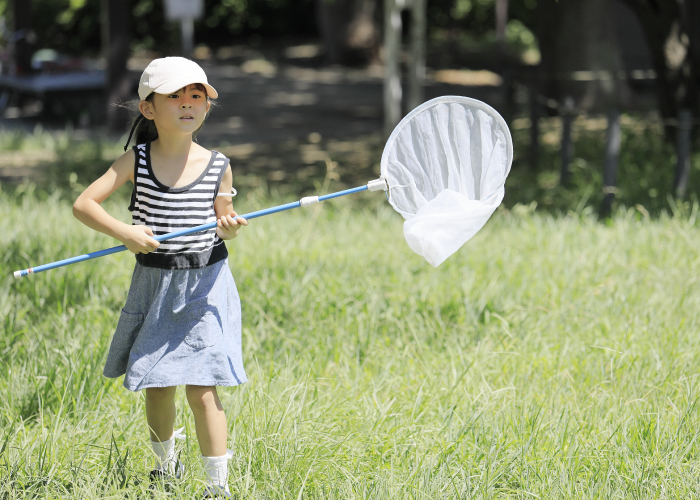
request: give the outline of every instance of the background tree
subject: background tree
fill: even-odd
[[[131,97],[133,80],[128,73],[127,64],[130,53],[130,38],[128,8],[131,2],[127,0],[102,0],[103,15],[106,19],[103,44],[107,61],[107,126],[114,131],[123,131],[127,126],[130,114],[122,107],[111,104],[128,101]]]
[[[205,16],[195,25],[195,38],[198,43],[204,43],[211,47],[216,47],[249,42],[252,35],[271,39],[288,38],[314,38],[318,36],[315,13],[315,0],[205,0]],[[160,4],[163,0],[138,0],[142,2]],[[154,4],[154,10],[162,7]]]
[[[622,0],[635,12],[642,25],[652,56],[652,61],[657,77],[657,95],[660,114],[667,120],[665,128],[667,139],[674,141],[676,128],[669,120],[677,118],[680,109],[689,109],[697,120],[700,115],[698,92],[700,69],[699,63],[700,53],[699,41],[700,19],[700,0]]]
[[[15,68],[16,73],[20,75],[31,72],[31,58],[36,37],[34,30],[32,16],[32,2],[24,0],[12,0],[12,4],[14,40],[13,52]]]
[[[573,98],[575,108],[596,112],[606,111],[609,107],[618,107],[625,101],[627,90],[624,82],[617,77],[623,67],[615,33],[615,26],[612,14],[612,0],[568,0],[564,2],[553,0],[539,0],[537,34],[542,58],[540,67],[541,91],[563,104],[567,97]]]
[[[335,64],[355,65],[367,63],[376,55],[382,40],[379,24],[381,5],[377,0],[316,0],[316,13],[319,30],[328,61]]]

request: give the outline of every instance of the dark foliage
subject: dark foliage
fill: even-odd
[[[473,38],[482,38],[492,32],[495,26],[495,17],[494,0],[428,0],[428,24],[431,37],[437,37],[446,36],[456,38],[460,38],[466,35]],[[522,0],[517,2],[510,1],[508,14],[510,19],[517,19],[534,32],[536,25],[536,14],[537,0]]]
[[[205,0],[205,16],[194,24],[196,42],[216,47],[248,42],[251,36],[271,38],[309,38],[318,36],[316,1],[334,1],[330,0]],[[101,19],[101,2],[94,0],[32,0],[31,6],[36,37],[35,48],[52,48],[63,54],[93,57],[99,55],[102,46]],[[479,39],[492,33],[495,25],[494,0],[428,0],[428,24],[430,37],[460,39],[464,38]],[[166,55],[179,52],[180,26],[165,20],[163,0],[124,0],[124,6],[132,11],[130,30],[133,36],[132,48],[155,51]],[[534,32],[536,0],[510,2],[509,17],[520,21]],[[0,15],[7,13],[11,27],[11,14],[7,0],[0,0]]]
[[[205,16],[195,23],[195,38],[197,42],[216,47],[247,41],[252,34],[269,37],[286,37],[315,36],[317,32],[314,5],[314,0],[205,0]],[[99,55],[102,47],[101,18],[101,2],[94,0],[32,0],[31,6],[36,37],[34,48],[50,48],[67,55],[95,57]],[[130,27],[133,49],[155,51],[165,55],[178,53],[180,46],[180,28],[176,23],[165,21],[163,0],[125,0],[123,5],[131,10]],[[6,11],[11,18],[7,0],[0,0],[0,14]]]

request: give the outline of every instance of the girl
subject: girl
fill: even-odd
[[[170,57],[153,60],[142,74],[139,85],[139,116],[131,129],[136,132],[136,146],[117,159],[107,172],[84,191],[74,203],[74,215],[87,226],[119,239],[137,258],[129,292],[111,344],[104,372],[106,377],[118,377],[125,374],[124,386],[131,391],[145,390],[146,414],[157,465],[151,473],[151,480],[179,475],[180,465],[174,452],[175,391],[177,385],[185,385],[187,399],[193,413],[207,481],[204,497],[230,497],[228,481],[227,421],[215,386],[233,386],[246,382],[241,350],[241,321],[239,296],[229,268],[224,240],[233,239],[247,222],[233,211],[231,199],[217,194],[232,192],[232,175],[228,159],[218,152],[206,150],[192,141],[202,126],[210,107],[210,99],[219,97],[201,67],[187,58]],[[110,216],[100,204],[128,180],[134,184],[130,206],[133,223],[128,225]],[[214,221],[218,222],[215,229],[158,243],[153,236]]]

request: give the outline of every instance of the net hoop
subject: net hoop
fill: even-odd
[[[390,153],[403,129],[409,124],[414,117],[428,109],[440,104],[458,103],[482,110],[495,119],[505,132],[507,155],[508,160],[503,182],[487,196],[482,198],[480,201],[484,201],[495,195],[498,191],[504,187],[505,181],[511,169],[513,157],[513,146],[512,139],[508,125],[501,115],[492,107],[485,103],[476,99],[462,96],[441,96],[427,101],[415,108],[405,116],[393,130],[385,145],[380,162],[380,166],[381,178],[385,179],[388,187],[387,194],[387,199],[394,209],[405,217],[410,217],[411,215],[398,208],[392,201],[391,191],[393,186],[389,183],[389,178],[385,175]]]

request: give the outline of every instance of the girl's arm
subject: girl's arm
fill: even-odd
[[[116,160],[106,173],[85,189],[76,200],[73,206],[73,213],[75,217],[89,227],[120,240],[132,253],[148,253],[156,249],[161,244],[152,238],[153,234],[152,230],[146,226],[126,224],[109,215],[100,204],[128,180],[133,181],[133,172],[135,159],[133,150],[130,150]]]
[[[230,197],[221,196],[216,198],[214,205],[217,218],[217,227],[216,232],[219,237],[224,240],[232,239],[236,237],[241,226],[247,226],[248,222],[243,217],[237,217],[236,213],[233,209],[232,201]],[[230,193],[232,190],[232,172],[229,164],[225,172],[219,187],[219,192],[224,193]]]

